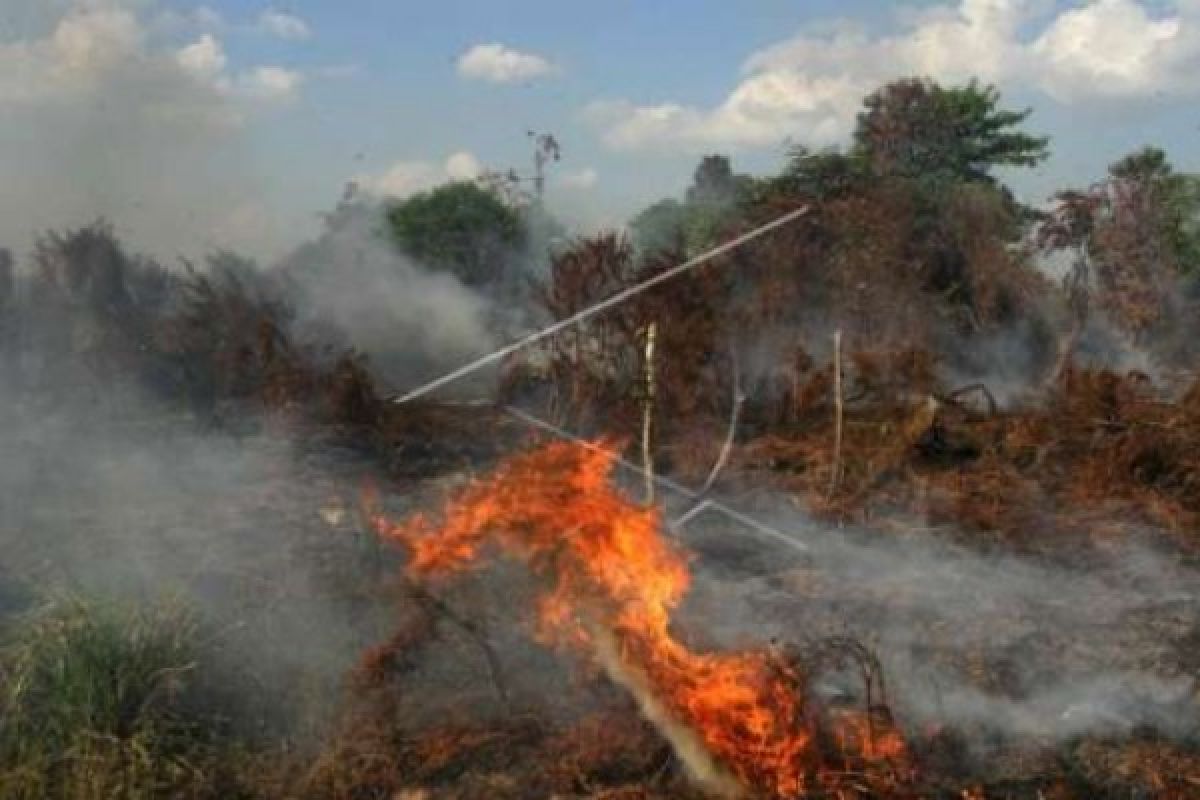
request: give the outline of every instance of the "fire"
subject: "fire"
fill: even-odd
[[[787,798],[804,792],[821,768],[814,761],[816,726],[802,693],[803,681],[787,661],[770,651],[694,652],[671,631],[671,615],[689,588],[688,555],[662,535],[658,511],[629,501],[609,484],[614,457],[607,448],[591,449],[570,443],[554,443],[507,460],[489,477],[464,489],[449,505],[439,523],[421,515],[398,524],[375,512],[371,519],[379,534],[409,550],[408,573],[415,580],[445,578],[475,567],[490,546],[526,565],[547,586],[537,601],[536,632],[540,640],[552,645],[586,649],[618,683],[633,692],[644,714],[660,729],[698,781],[720,794],[735,795],[748,790]]]

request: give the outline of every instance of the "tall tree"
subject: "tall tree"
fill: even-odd
[[[927,79],[912,78],[891,82],[865,98],[854,135],[854,154],[863,160],[875,175],[896,175],[910,178],[994,183],[993,169],[1008,166],[1034,167],[1048,157],[1048,138],[1029,135],[1019,129],[1031,112],[999,109],[1000,94],[993,86],[981,86],[976,80],[959,87],[943,87]]]

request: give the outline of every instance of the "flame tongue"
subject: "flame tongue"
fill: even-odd
[[[598,659],[612,680],[629,691],[634,696],[642,713],[666,739],[685,766],[693,780],[702,787],[719,797],[734,798],[743,795],[743,787],[721,764],[717,763],[697,733],[674,718],[657,695],[648,675],[622,659],[617,641],[611,634],[596,626],[592,633]]]
[[[670,615],[687,590],[690,577],[685,555],[661,535],[658,512],[629,502],[610,486],[608,479],[614,457],[606,449],[592,450],[568,443],[556,443],[506,461],[491,477],[464,490],[449,506],[439,526],[420,516],[400,525],[376,515],[376,530],[410,549],[409,573],[419,579],[450,575],[473,566],[489,542],[525,564],[550,587],[538,600],[537,631],[543,641],[588,649],[613,678],[635,694],[644,714],[660,728],[697,780],[720,794],[737,794],[742,786],[787,797],[804,789],[804,769],[812,738],[795,677],[766,652],[695,653],[670,633]]]

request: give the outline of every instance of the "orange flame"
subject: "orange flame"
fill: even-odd
[[[449,576],[471,568],[490,544],[523,563],[548,586],[537,602],[537,635],[548,643],[585,648],[603,661],[605,651],[618,660],[627,688],[645,687],[653,696],[652,704],[700,740],[710,756],[735,777],[739,786],[784,797],[805,791],[805,775],[817,772],[812,755],[814,727],[801,695],[801,678],[780,658],[767,651],[700,653],[691,650],[671,633],[671,613],[688,589],[690,577],[686,555],[661,534],[659,512],[624,499],[608,482],[615,456],[606,448],[588,449],[572,443],[554,443],[507,460],[489,477],[466,488],[449,504],[439,525],[420,515],[399,525],[376,513],[371,516],[378,533],[410,550],[409,575],[417,580]]]

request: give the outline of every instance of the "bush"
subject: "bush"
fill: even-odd
[[[67,598],[35,612],[12,625],[0,651],[0,796],[7,798],[70,798],[76,800],[99,798],[224,797],[238,795],[223,777],[232,761],[218,748],[220,721],[198,702],[196,645],[199,628],[194,618],[171,603],[133,610],[113,605]]]

